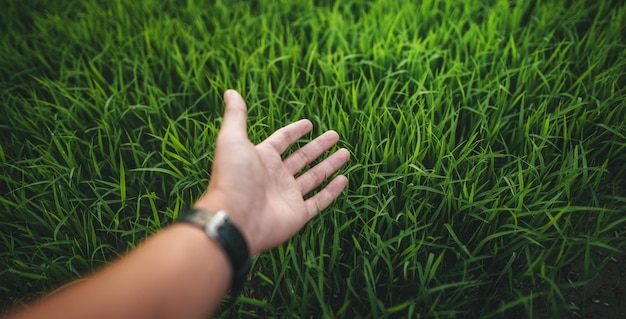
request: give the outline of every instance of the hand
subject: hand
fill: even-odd
[[[294,152],[283,160],[280,155],[292,144],[313,129],[310,120],[301,120],[279,129],[264,141],[255,146],[248,139],[246,120],[247,107],[241,95],[233,90],[227,90],[224,95],[226,107],[222,125],[218,137],[212,174],[207,191],[195,204],[195,208],[217,211],[221,209],[228,211],[234,224],[240,229],[247,241],[251,255],[270,249],[284,242],[298,231],[312,218],[332,203],[345,187],[348,179],[342,175],[338,176],[316,194],[305,200],[304,196],[312,191],[333,174],[349,159],[349,152],[343,148],[338,150],[323,161],[297,177],[294,176],[338,142],[339,136],[335,131],[328,131]]]

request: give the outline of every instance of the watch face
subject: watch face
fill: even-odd
[[[217,213],[212,216],[208,222],[205,227],[206,233],[210,236],[214,238],[218,238],[219,234],[219,229],[224,225],[229,222],[228,214],[226,212],[222,211],[218,211]]]
[[[207,210],[193,210],[189,215],[185,216],[186,219],[199,226],[203,227],[211,221],[216,214],[215,212]]]

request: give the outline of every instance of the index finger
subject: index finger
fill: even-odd
[[[302,119],[304,120],[297,121],[279,129],[272,134],[260,144],[267,144],[274,148],[280,155],[292,144],[300,138],[312,130],[313,125],[308,119]]]

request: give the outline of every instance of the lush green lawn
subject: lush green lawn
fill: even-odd
[[[315,134],[335,128],[354,156],[347,168],[349,187],[340,199],[287,244],[256,257],[243,297],[233,310],[244,316],[308,317],[500,317],[558,317],[586,311],[587,303],[568,300],[572,292],[586,294],[582,288],[613,255],[626,249],[626,5],[621,1],[512,1],[495,0],[355,1],[175,1],[8,0],[3,2],[0,17],[0,307],[9,308],[52,290],[106,264],[170,222],[202,193],[209,175],[215,138],[222,112],[221,92],[230,87],[240,90],[249,104],[250,139],[257,142],[287,123],[305,117],[313,120]]]

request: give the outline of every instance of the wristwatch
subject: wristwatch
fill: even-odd
[[[176,222],[183,222],[188,223],[203,229],[210,238],[218,242],[229,258],[233,271],[233,276],[230,294],[232,298],[231,303],[236,299],[242,287],[250,268],[250,258],[246,241],[242,234],[231,221],[227,211],[221,210],[216,212],[205,210],[195,209],[191,209],[178,218]]]

